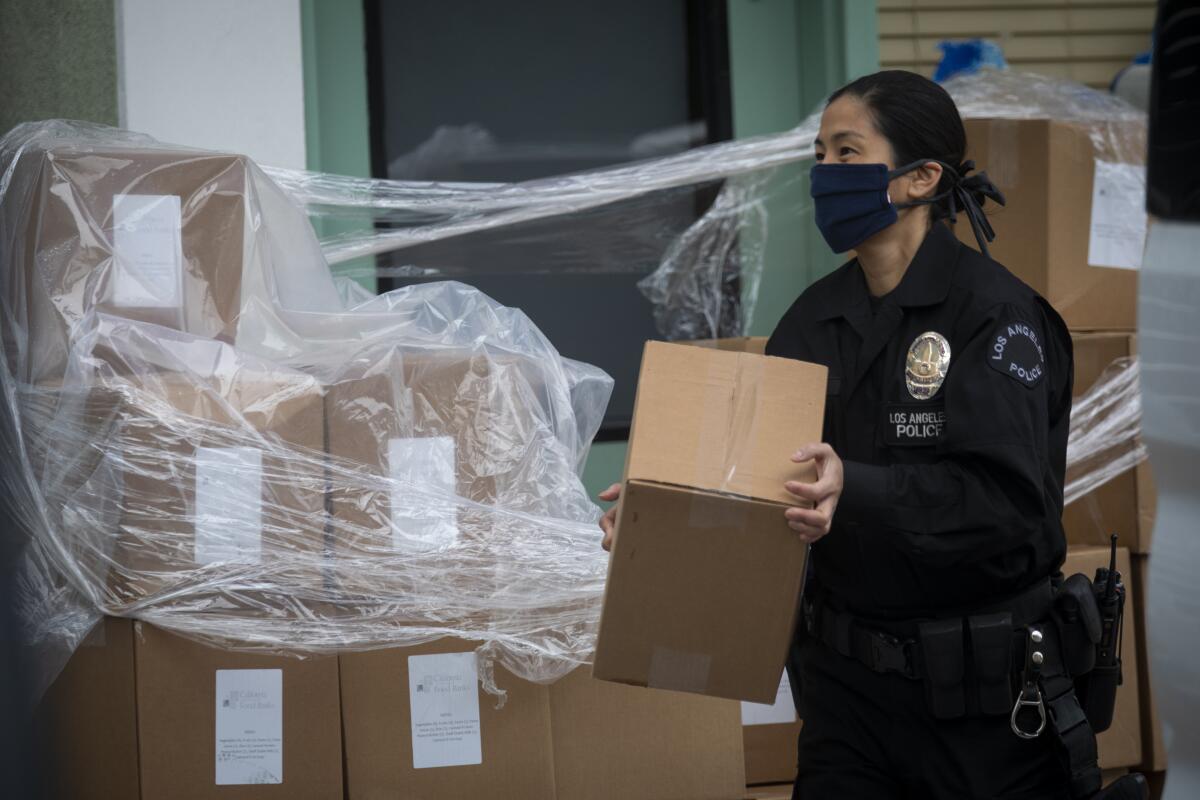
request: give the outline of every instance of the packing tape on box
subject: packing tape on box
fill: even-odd
[[[699,693],[704,694],[708,687],[712,658],[706,654],[682,652],[671,648],[657,645],[652,648],[651,659],[647,675],[647,687],[652,688]]]

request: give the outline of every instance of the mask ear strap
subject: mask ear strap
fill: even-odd
[[[933,159],[924,159],[888,172],[889,181],[928,163],[937,163],[949,172],[952,181],[950,189],[929,198],[894,204],[897,210],[922,205],[932,205],[949,198],[948,219],[955,224],[959,210],[966,214],[981,252],[985,255],[989,254],[987,243],[994,240],[995,233],[982,208],[981,199],[990,199],[1003,206],[1005,202],[1003,195],[983,171],[967,177],[974,168],[974,161],[967,160],[958,171],[946,163]]]

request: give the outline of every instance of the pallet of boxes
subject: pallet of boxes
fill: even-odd
[[[27,489],[40,499],[31,523],[46,592],[25,598],[47,613],[29,623],[44,639],[75,647],[41,701],[36,720],[50,797],[146,800],[194,798],[604,800],[740,800],[745,790],[741,721],[736,701],[597,681],[588,667],[608,564],[576,469],[595,427],[575,412],[575,377],[526,319],[461,286],[426,287],[359,316],[343,309],[305,216],[246,158],[173,148],[118,131],[55,123],[16,130],[0,142],[0,168],[11,176],[0,197],[0,287],[6,312],[3,368],[16,387]],[[682,645],[650,662],[651,681],[698,680]],[[779,651],[755,697],[773,696],[790,619],[778,618],[766,633]],[[779,498],[766,498],[713,516],[745,520],[775,509]],[[709,676],[736,688],[749,678],[734,665],[714,659]]]
[[[1051,302],[1070,327],[1074,348],[1074,409],[1067,479],[1068,494],[1082,494],[1065,506],[1063,521],[1069,548],[1063,574],[1084,573],[1090,577],[1107,562],[1111,534],[1119,534],[1118,566],[1128,590],[1122,644],[1123,677],[1112,727],[1098,737],[1100,764],[1107,772],[1142,771],[1160,786],[1167,758],[1152,693],[1147,649],[1146,588],[1156,501],[1149,463],[1143,461],[1110,477],[1104,471],[1136,449],[1136,375],[1130,372],[1137,350],[1137,288],[1147,221],[1144,205],[1145,120],[1132,117],[1124,119],[1072,121],[1044,118],[982,118],[965,120],[971,158],[990,175],[1007,199],[1007,206],[988,212],[997,236],[991,254]],[[1098,434],[1087,427],[1086,412],[1131,418],[1111,427],[1110,441],[1095,441]],[[971,244],[970,229],[960,225],[959,237]]]

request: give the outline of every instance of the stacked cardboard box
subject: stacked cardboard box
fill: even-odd
[[[745,784],[736,704],[728,701],[614,685],[594,680],[581,669],[548,686],[526,682],[498,667],[494,677],[506,696],[502,704],[479,689],[472,645],[458,640],[443,640],[422,646],[341,656],[348,798],[352,800],[380,797],[438,800],[482,796],[520,800],[602,800],[607,797],[634,800],[722,800],[739,797]]]
[[[597,679],[766,703],[774,702],[795,622],[808,549],[787,525],[783,510],[796,502],[783,488],[787,480],[814,480],[812,464],[795,465],[789,460],[797,445],[820,438],[823,419],[826,371],[822,366],[738,352],[649,342],[644,353],[594,665]]]
[[[38,711],[39,740],[50,760],[46,797],[65,800],[145,800],[228,797],[250,800],[281,797],[326,800],[342,797],[341,736],[337,663],[336,658],[306,659],[238,653],[193,642],[140,622],[106,617],[75,655],[48,691]]]
[[[133,622],[107,617],[92,632],[76,651],[41,701],[35,719],[39,752],[45,763],[41,771],[43,796],[53,800],[108,800],[112,798],[135,800],[140,797],[139,759],[135,695],[135,652]]]
[[[24,376],[29,381],[59,377],[66,359],[69,326],[91,309],[203,336],[234,342],[240,305],[244,264],[253,256],[249,249],[247,159],[235,155],[145,148],[132,143],[124,145],[30,149],[16,163],[13,183],[0,208],[0,221],[13,238],[5,254],[16,261],[3,280],[6,299],[27,339]],[[4,347],[14,368],[17,342],[5,340]]]
[[[113,401],[109,461],[118,468],[120,492],[111,554],[95,547],[80,557],[98,560],[97,571],[107,566],[109,590],[117,603],[139,602],[168,588],[200,587],[213,576],[282,557],[291,560],[290,582],[311,586],[321,585],[324,503],[322,387],[314,378],[293,371],[240,369],[211,379],[169,372],[134,374],[95,389]],[[76,501],[104,500],[97,491]]]

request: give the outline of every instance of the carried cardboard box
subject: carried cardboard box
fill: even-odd
[[[1072,330],[1136,330],[1137,284],[1147,221],[1144,207],[1144,165],[1146,130],[1145,122],[1117,121],[1100,124],[1098,133],[1080,123],[1041,119],[966,119],[968,157],[997,184],[1008,202],[1004,207],[988,206],[986,212],[997,236],[990,246],[992,256],[1040,293],[1058,310]],[[970,225],[961,220],[955,229],[960,239],[976,247]]]
[[[786,480],[814,481],[813,464],[794,464],[790,459],[797,446],[821,439],[827,371],[824,367],[798,361],[650,341],[644,353],[594,665],[594,676],[604,680],[766,703],[774,701],[795,622],[808,548],[788,525],[783,511],[797,501],[783,489]]]
[[[449,639],[414,647],[342,655],[340,659],[348,797],[352,800],[401,797],[411,800],[455,800],[473,796],[503,800],[693,800],[738,798],[745,786],[736,703],[712,699],[632,688],[595,681],[581,669],[548,686],[526,682],[497,666],[495,680],[507,694],[502,707],[478,686],[476,656],[470,643]]]
[[[55,800],[135,800],[140,797],[136,708],[133,622],[126,619],[104,618],[78,648],[42,699],[35,718],[36,737],[43,765],[39,772],[43,780],[43,796]]]
[[[752,353],[764,356],[768,337],[732,337],[730,338],[693,340],[679,343],[708,348],[736,352]]]
[[[1133,592],[1135,597],[1136,625],[1138,652],[1139,699],[1142,713],[1143,758],[1139,766],[1144,772],[1159,772],[1167,769],[1167,749],[1163,728],[1153,687],[1150,660],[1151,651],[1147,601],[1149,582],[1150,556],[1134,556],[1133,561]]]
[[[15,176],[0,212],[4,226],[14,237],[4,250],[16,261],[4,283],[7,305],[15,311],[18,327],[28,333],[28,381],[57,378],[65,361],[68,326],[92,309],[129,319],[150,322],[201,336],[232,342],[236,333],[244,265],[249,258],[248,161],[241,156],[193,151],[173,151],[117,144],[106,147],[31,149],[15,165]],[[11,361],[16,344],[4,342]]]
[[[135,631],[137,690],[136,696],[142,800],[255,800],[277,798],[292,800],[335,800],[343,795],[338,661],[336,657],[300,658],[239,653],[206,646],[139,622]]]
[[[1063,508],[1063,522],[1068,544],[1106,546],[1112,533],[1119,533],[1119,543],[1135,553],[1149,553],[1156,505],[1156,495],[1148,461],[1119,475]],[[1123,332],[1097,332],[1093,333],[1072,333],[1075,367],[1073,395],[1077,398],[1089,390],[1116,359],[1136,356],[1136,335]]]
[[[796,777],[798,758],[798,739],[802,723],[798,718],[789,679],[785,671],[781,678],[775,702],[771,705],[742,702],[741,708],[747,784],[752,786],[792,781]]]
[[[1118,551],[1117,567],[1126,586],[1126,601],[1121,641],[1122,683],[1118,689],[1111,728],[1098,735],[1099,762],[1102,769],[1115,769],[1136,766],[1142,761],[1141,717],[1138,690],[1139,683],[1138,624],[1139,605],[1135,587],[1136,577],[1132,570],[1130,552],[1121,547]],[[1065,577],[1080,572],[1093,579],[1097,568],[1109,565],[1110,549],[1100,547],[1077,547],[1069,549],[1062,571]]]

